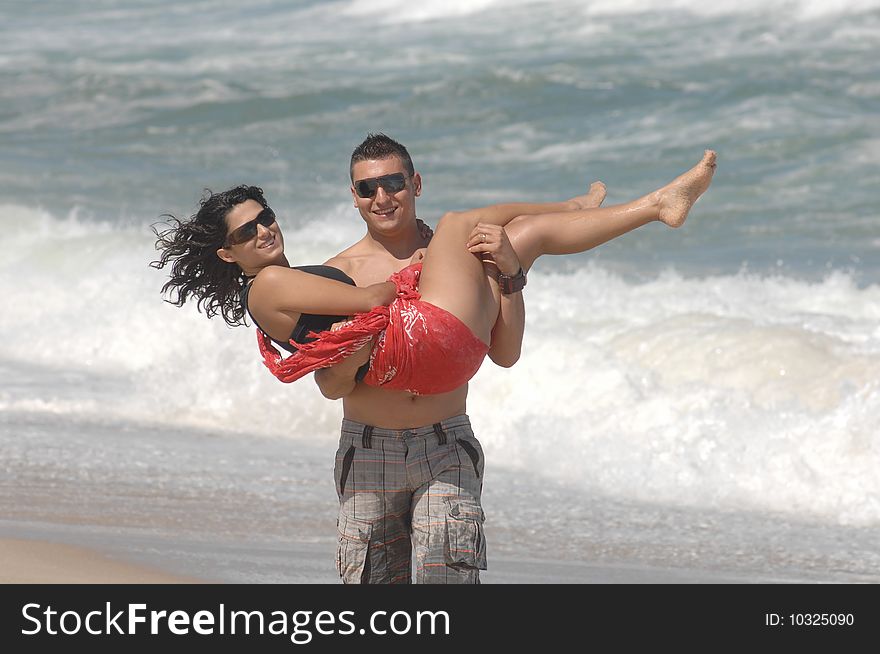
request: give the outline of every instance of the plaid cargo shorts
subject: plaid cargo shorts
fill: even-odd
[[[429,426],[402,430],[381,429],[344,419],[335,465],[336,488],[339,500],[337,569],[344,583],[412,583],[412,552],[415,548],[417,583],[479,583],[479,570],[486,569],[486,547],[483,531],[484,514],[480,503],[484,462],[482,448],[473,434],[468,417],[460,415]]]

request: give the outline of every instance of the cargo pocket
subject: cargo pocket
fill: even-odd
[[[486,546],[483,530],[484,514],[480,506],[470,499],[454,499],[448,501],[448,509],[446,521],[447,539],[447,564],[453,567],[471,568],[482,570],[486,570]]]
[[[358,520],[341,514],[338,519],[338,530],[339,540],[337,554],[337,570],[344,584],[369,584],[370,572],[370,561],[369,552],[372,528],[372,523],[362,520]]]

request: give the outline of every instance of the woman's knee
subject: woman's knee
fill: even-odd
[[[477,225],[478,221],[476,215],[468,212],[464,212],[448,211],[439,219],[437,230],[438,231],[442,228],[449,229],[451,228],[472,230]]]
[[[543,251],[545,235],[540,226],[534,220],[530,220],[531,216],[519,216],[511,221],[505,228],[507,235],[524,271],[528,271],[536,259],[540,256]]]

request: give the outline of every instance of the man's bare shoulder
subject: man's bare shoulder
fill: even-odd
[[[384,281],[393,271],[385,271],[388,266],[387,257],[366,246],[363,242],[360,241],[328,260],[325,265],[336,267],[346,273],[360,285],[366,285],[380,281]]]
[[[325,265],[335,266],[350,276],[360,287],[388,280],[389,276],[398,271],[403,267],[398,260],[386,253],[367,250],[355,250],[350,252],[344,251],[327,261]]]
[[[358,242],[335,255],[325,262],[324,265],[336,267],[351,276],[363,261],[365,254],[362,240]]]

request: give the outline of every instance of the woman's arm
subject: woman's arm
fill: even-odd
[[[349,315],[368,311],[376,306],[389,304],[397,295],[394,283],[386,282],[361,288],[294,269],[280,266],[269,266],[260,271],[253,282],[249,295],[250,310],[265,314],[274,311],[288,313],[306,313],[324,315]]]

